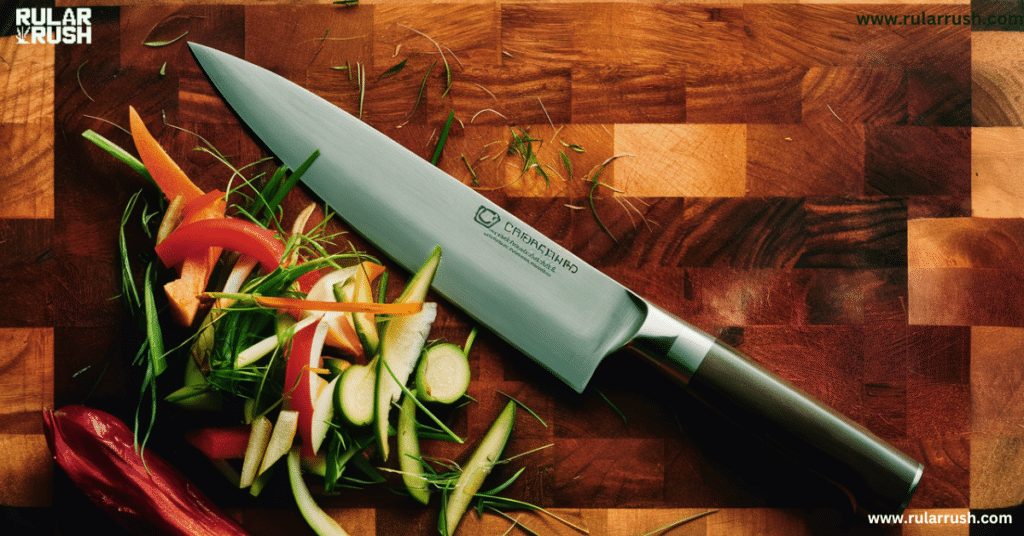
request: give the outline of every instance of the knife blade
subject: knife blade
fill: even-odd
[[[352,115],[285,78],[239,58],[196,43],[188,43],[198,63],[228,105],[282,163],[294,169],[317,150],[321,154],[303,176],[303,182],[357,232],[410,272],[423,263],[436,245],[445,254],[434,280],[433,290],[581,393],[604,357],[616,350],[628,350],[687,388],[694,396],[842,488],[861,512],[896,513],[906,508],[923,474],[922,465],[851,420],[830,409],[729,346],[640,297],[504,209]]]

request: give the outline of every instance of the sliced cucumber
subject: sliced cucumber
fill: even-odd
[[[470,368],[467,356],[459,346],[449,343],[443,343],[432,346],[424,351],[417,368],[416,381],[417,396],[420,400],[448,404],[452,403],[460,399],[466,392],[470,383]]]
[[[404,484],[412,497],[423,504],[428,504],[430,495],[426,473],[421,456],[418,436],[416,430],[416,413],[417,407],[413,397],[405,396],[403,400],[397,426],[397,444],[401,471]]]
[[[365,426],[372,422],[374,414],[374,396],[377,382],[376,377],[377,362],[376,358],[367,365],[353,365],[346,369],[335,386],[334,397],[335,409],[343,415],[347,421],[356,426]]]
[[[471,501],[499,459],[510,435],[514,422],[516,405],[514,401],[509,401],[492,425],[465,466],[450,495],[443,513],[444,519],[445,534],[449,536],[453,534]]]
[[[390,318],[384,326],[379,348],[379,356],[382,365],[386,363],[389,373],[382,366],[378,366],[375,408],[376,437],[381,458],[386,461],[389,453],[388,436],[388,427],[391,404],[399,399],[402,393],[401,386],[405,384],[413,372],[429,333],[430,327],[436,316],[436,303],[424,303],[421,311],[415,314]],[[430,287],[441,258],[441,248],[436,246],[425,263],[410,280],[395,303],[422,303]]]
[[[301,513],[311,528],[320,536],[348,536],[347,532],[317,504],[304,481],[301,472],[300,447],[294,447],[289,452],[287,458],[288,475],[294,497]]]
[[[430,331],[431,325],[436,316],[436,303],[424,303],[421,311],[412,315],[392,318],[385,327],[385,336],[382,341],[377,374],[374,417],[376,425],[378,448],[383,460],[387,460],[389,451],[388,440],[388,428],[391,405],[402,396],[402,387],[408,380],[414,370]],[[385,363],[389,369],[384,368]]]
[[[324,356],[323,359],[324,368],[328,370],[332,376],[340,376],[348,368],[353,364],[349,361],[344,359]]]

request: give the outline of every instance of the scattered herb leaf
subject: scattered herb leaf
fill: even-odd
[[[167,46],[176,42],[180,40],[186,36],[190,32],[186,31],[175,38],[170,40],[166,40],[150,41],[143,43],[145,46],[152,47],[162,47]]]
[[[409,116],[413,115],[416,111],[425,93],[427,81],[433,69],[436,64],[436,59],[428,69],[421,83],[417,97],[414,104],[413,108],[408,115]]]
[[[628,421],[624,413],[600,390],[597,390],[598,395],[618,414],[625,424],[628,424]]]
[[[577,153],[581,154],[585,152],[584,148],[577,144],[570,144],[563,141],[559,141],[564,146]]]
[[[79,87],[83,93],[90,101],[95,102],[95,101],[86,91],[82,83],[80,74],[82,69],[88,61],[87,60],[81,64],[76,71],[76,77]]]
[[[699,513],[677,521],[643,534],[642,536],[651,536],[662,533],[705,516],[712,514],[717,513],[717,510],[710,510],[705,512]]]
[[[552,120],[539,96],[538,95],[537,99],[544,114],[553,130],[555,129],[555,127]]]
[[[336,0],[332,3],[335,5],[350,6],[355,6],[359,4],[359,0]]]
[[[159,74],[161,77],[166,75],[166,72],[167,62],[164,62],[161,67]]]
[[[545,428],[548,427],[545,421],[531,409],[520,401],[514,397],[508,394],[501,391],[494,391],[504,396],[505,396],[516,403],[520,407],[529,413],[541,423]]]
[[[405,66],[407,62],[406,58],[399,63],[391,67],[379,75],[378,80],[382,80],[393,76],[400,72]]]
[[[366,85],[365,76],[365,66],[358,62],[357,63],[357,80],[359,91],[359,96],[358,117],[361,119],[363,115],[363,110],[364,106]]]
[[[473,184],[476,186],[480,185],[478,177],[475,171],[469,162],[466,158],[464,154],[460,154],[461,159],[465,166],[469,172],[473,180]]]

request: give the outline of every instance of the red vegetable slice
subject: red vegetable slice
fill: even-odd
[[[204,250],[198,250],[184,259],[179,267],[179,279],[168,283],[164,286],[173,319],[180,325],[188,327],[193,323],[200,305],[198,297],[205,289],[219,257],[222,251],[221,247],[211,247]],[[187,203],[183,210],[183,225],[208,219],[225,218],[226,204],[223,191],[215,190],[198,197]]]
[[[157,254],[166,266],[173,267],[197,251],[204,251],[208,248],[215,247],[236,251],[257,259],[265,271],[272,271],[279,266],[284,252],[284,244],[276,238],[273,232],[248,221],[229,218],[203,220],[181,225],[155,248]]]
[[[248,444],[252,427],[245,425],[230,427],[210,427],[191,430],[185,434],[185,439],[199,450],[211,460],[234,459],[244,458]]]
[[[323,384],[328,383],[310,370],[322,366],[321,355],[327,332],[327,326],[324,322],[318,321],[309,324],[296,332],[292,338],[288,352],[285,380],[284,394],[287,408],[299,412],[299,433],[302,439],[302,456],[314,456],[312,437],[313,405]]]
[[[192,483],[148,448],[141,454],[134,449],[134,435],[125,424],[109,413],[77,405],[70,405],[55,411],[44,411],[44,430],[48,444],[56,462],[90,499],[132,533],[142,535],[164,534],[174,536],[193,536],[199,534],[214,536],[245,536],[247,532],[224,513]]]

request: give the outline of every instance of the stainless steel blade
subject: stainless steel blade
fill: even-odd
[[[443,257],[433,285],[437,292],[581,392],[603,357],[629,341],[646,318],[646,306],[628,290],[470,188],[340,108],[275,73],[216,50],[190,42],[195,57],[228,104],[277,157],[294,170],[318,149],[321,153],[302,180],[357,231],[403,267],[413,271],[425,261],[435,244],[442,247]]]

